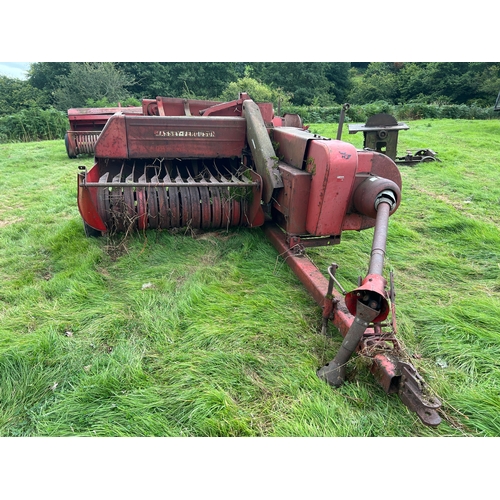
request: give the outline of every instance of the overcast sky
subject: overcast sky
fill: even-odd
[[[12,78],[26,79],[26,72],[30,67],[30,62],[0,62],[0,76],[6,76]]]

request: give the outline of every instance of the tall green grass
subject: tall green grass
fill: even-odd
[[[47,109],[34,108],[27,109],[11,115],[0,116],[0,143],[7,142],[29,142],[41,140],[49,140],[62,139],[69,128],[69,121],[66,113],[51,108]]]
[[[163,231],[96,239],[86,239],[76,205],[76,166],[91,160],[67,159],[63,141],[0,145],[0,188],[3,192],[0,219],[0,436],[499,436],[500,371],[497,333],[500,287],[498,212],[500,169],[494,167],[500,122],[436,121],[410,122],[410,130],[400,134],[400,148],[431,147],[443,161],[402,168],[404,200],[389,224],[387,269],[395,270],[399,334],[413,363],[443,402],[443,423],[436,429],[427,428],[394,396],[387,396],[370,375],[368,361],[356,356],[349,362],[347,383],[336,391],[318,379],[314,371],[334,356],[342,338],[334,330],[326,337],[320,335],[321,312],[260,231],[243,229],[195,234]],[[337,275],[345,288],[355,285],[358,276],[367,270],[372,231],[343,234],[340,246],[310,250],[309,256],[324,271],[333,260],[341,265]],[[320,134],[336,136],[336,124],[311,126]],[[363,138],[356,136],[343,137],[358,142]]]

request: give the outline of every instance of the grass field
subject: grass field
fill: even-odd
[[[342,338],[333,329],[328,337],[319,335],[322,314],[258,228],[195,234],[188,232],[148,232],[127,237],[86,239],[76,204],[77,165],[91,166],[91,158],[67,159],[63,141],[0,145],[0,377],[0,436],[449,436],[500,436],[500,344],[497,337],[500,314],[500,121],[424,120],[409,123],[410,131],[400,132],[399,150],[432,148],[443,162],[424,163],[414,167],[402,167],[404,201],[390,222],[386,267],[395,271],[399,334],[416,368],[443,403],[441,424],[438,428],[424,427],[396,396],[387,396],[370,375],[366,361],[356,356],[350,361],[348,382],[336,391],[317,378],[315,370],[334,356]],[[324,271],[333,260],[340,265],[338,276],[345,288],[354,287],[358,276],[366,272],[373,231],[343,234],[343,242],[335,248],[310,250],[310,258]],[[337,125],[311,125],[312,131],[335,138]],[[362,137],[345,133],[343,138],[361,147]]]

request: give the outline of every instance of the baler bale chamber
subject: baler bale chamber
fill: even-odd
[[[439,425],[439,400],[429,395],[427,386],[406,357],[397,339],[393,276],[387,283],[383,271],[389,217],[398,209],[401,199],[401,177],[394,160],[376,151],[358,150],[351,144],[311,134],[297,115],[275,116],[271,103],[256,103],[243,92],[238,99],[227,103],[161,97],[143,101],[142,114],[115,113],[106,123],[95,145],[95,164],[89,171],[83,166],[78,176],[78,204],[87,235],[138,230],[188,227],[205,231],[238,226],[263,227],[264,232],[322,309],[323,334],[330,321],[343,336],[342,346],[332,361],[318,370],[317,375],[335,388],[345,381],[347,363],[354,352],[370,358],[374,377],[388,394],[397,393],[408,408],[416,413],[425,425]],[[368,273],[350,293],[345,292],[335,277],[337,266],[334,262],[324,276],[306,256],[306,247],[339,244],[343,230],[361,230],[375,228]]]
[[[142,107],[119,107],[95,108],[72,108],[67,111],[70,129],[65,133],[65,144],[68,157],[73,159],[82,154],[94,155],[94,148],[100,133],[111,116],[117,112],[123,112],[129,114],[142,114]]]

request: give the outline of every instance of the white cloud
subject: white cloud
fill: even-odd
[[[26,72],[30,69],[30,62],[0,62],[0,76],[6,76],[12,78],[24,79],[28,78]]]

